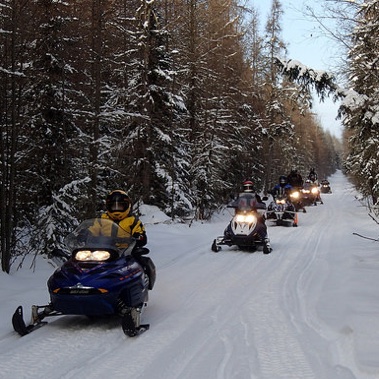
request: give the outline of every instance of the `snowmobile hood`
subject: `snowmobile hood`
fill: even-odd
[[[49,279],[48,284],[49,290],[53,291],[58,288],[69,287],[74,286],[80,283],[84,286],[109,288],[126,280],[138,276],[142,275],[142,269],[132,258],[133,257],[123,257],[113,261],[107,262],[101,262],[97,264],[84,262],[76,262],[75,260],[71,260],[65,263],[62,267],[57,269]]]

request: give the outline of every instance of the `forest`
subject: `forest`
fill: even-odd
[[[244,178],[253,180],[257,191],[265,193],[294,167],[304,174],[314,166],[321,177],[327,177],[341,168],[374,206],[379,192],[378,151],[379,96],[378,89],[379,1],[327,1],[344,27],[339,30],[345,63],[338,74],[344,77],[343,85],[332,72],[321,79],[312,75],[312,68],[301,70],[287,66],[286,43],[281,36],[282,6],[280,0],[273,0],[269,16],[264,21],[252,5],[236,0],[0,0],[0,241],[2,270],[7,273],[15,259],[26,254],[44,254],[63,245],[63,237],[83,219],[96,216],[101,212],[106,194],[114,189],[123,189],[132,197],[136,213],[140,204],[156,205],[174,220],[207,220],[238,191]],[[312,111],[313,90],[320,96],[333,96],[342,99],[340,114],[344,127],[343,141],[339,140],[323,129]]]

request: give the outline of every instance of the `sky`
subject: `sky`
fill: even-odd
[[[284,12],[282,19],[282,37],[287,46],[288,51],[287,58],[297,60],[303,64],[318,70],[331,72],[335,67],[338,59],[338,47],[331,39],[326,37],[317,23],[305,15],[305,10],[307,5],[313,8],[318,14],[322,14],[322,7],[324,0],[318,2],[306,0],[281,0],[282,8]],[[313,105],[318,119],[324,129],[330,131],[331,134],[341,139],[342,133],[341,121],[336,119],[338,111],[339,103],[334,103],[331,98],[325,100],[322,104],[316,96]],[[263,20],[262,27],[264,28],[272,4],[272,0],[250,0],[249,3],[258,9]]]
[[[13,265],[11,276],[0,271],[0,379],[73,379],[82,378],[101,379],[105,377],[116,379],[379,379],[379,268],[378,242],[355,235],[378,238],[378,226],[368,214],[368,210],[344,175],[339,171],[330,177],[332,193],[322,195],[324,205],[307,206],[307,213],[299,213],[298,228],[267,225],[273,252],[266,256],[259,250],[254,253],[240,251],[233,247],[224,247],[218,254],[211,251],[212,240],[221,234],[231,218],[231,209],[225,208],[209,222],[171,223],[166,216],[152,207],[143,207],[141,217],[147,229],[150,256],[157,267],[157,280],[142,320],[150,325],[150,329],[140,336],[131,338],[124,335],[117,319],[89,319],[83,316],[63,316],[50,319],[47,325],[22,338],[12,330],[11,317],[18,305],[23,305],[25,320],[29,319],[31,305],[48,303],[46,282],[57,266],[53,262],[39,258],[34,270],[29,269],[29,256],[17,272]]]

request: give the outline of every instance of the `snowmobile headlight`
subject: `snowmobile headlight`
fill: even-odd
[[[90,260],[92,253],[91,255],[91,251],[87,250],[80,250],[82,251],[78,251],[75,255],[75,259],[79,261],[85,261]]]
[[[314,187],[314,189],[313,187],[311,191],[312,193],[313,194],[317,194],[319,192],[318,188]]]
[[[97,261],[104,261],[109,259],[111,255],[110,254],[108,251],[102,250],[97,250],[92,252],[93,259]]]
[[[302,191],[302,192],[307,194],[311,192],[310,191],[305,189],[303,190]]]
[[[104,261],[109,259],[110,258],[110,254],[108,251],[104,250],[98,250],[94,251],[86,250],[79,250],[75,255],[75,259],[79,261]]]
[[[296,191],[292,193],[291,192],[290,197],[291,197],[295,199],[298,199],[300,197],[300,193],[297,191]]]
[[[286,200],[284,199],[277,199],[276,202],[278,204],[285,204],[286,202]]]
[[[256,223],[256,217],[254,215],[250,214],[251,215],[247,215],[245,218],[245,221],[249,223],[250,224],[254,223],[255,221]]]
[[[246,216],[241,214],[238,214],[236,218],[236,221],[239,222],[245,222],[245,220]]]
[[[245,215],[239,214],[238,216],[237,214],[236,221],[239,222],[245,222],[250,224],[255,222],[256,221],[256,217],[255,216],[251,214]]]

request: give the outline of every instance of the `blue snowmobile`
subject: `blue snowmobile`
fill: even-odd
[[[121,323],[124,333],[131,337],[137,336],[148,329],[149,325],[141,323],[141,317],[148,300],[148,291],[153,289],[156,277],[155,266],[151,259],[145,256],[150,251],[143,247],[135,247],[136,241],[130,234],[120,228],[112,219],[88,219],[78,226],[76,230],[67,236],[64,241],[69,252],[57,249],[51,254],[62,259],[66,262],[52,274],[47,283],[50,296],[50,304],[42,306],[32,305],[32,317],[30,325],[26,325],[23,319],[23,308],[19,305],[12,318],[12,323],[15,331],[23,336],[46,324],[44,319],[51,316],[72,315],[84,315],[89,317],[104,316],[117,316],[121,318]],[[95,224],[97,231],[95,236],[92,229]]]

